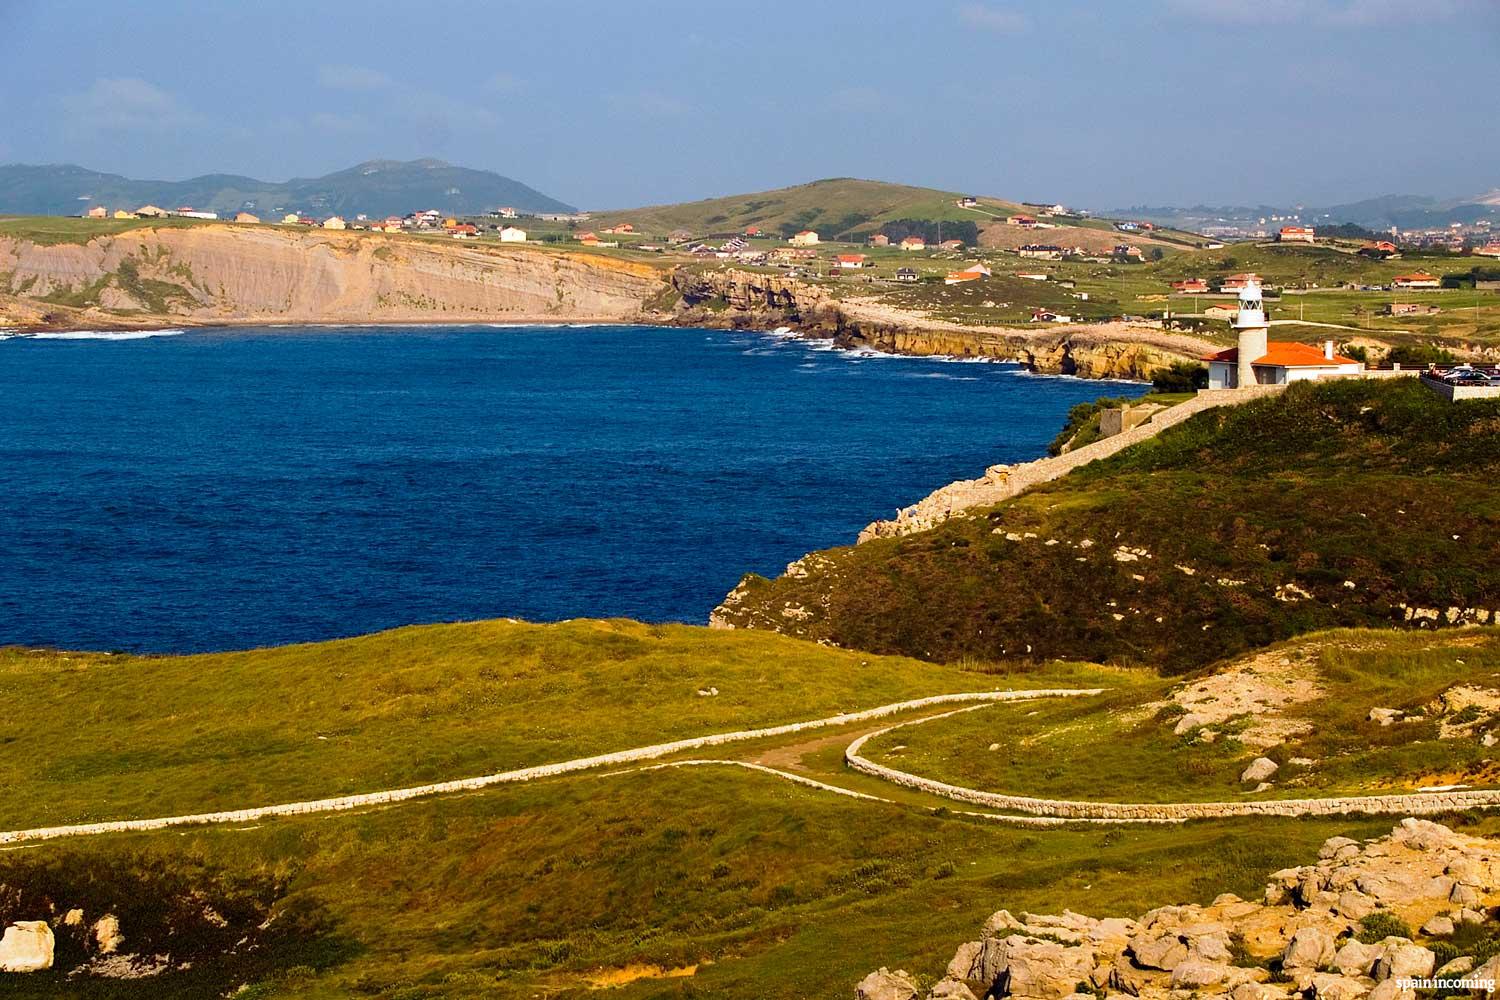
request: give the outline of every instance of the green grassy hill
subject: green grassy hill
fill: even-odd
[[[821,180],[792,187],[678,204],[596,212],[588,224],[596,229],[628,221],[640,232],[660,236],[680,228],[696,234],[739,232],[752,225],[771,235],[788,235],[801,229],[816,229],[825,240],[861,237],[878,229],[882,223],[908,219],[971,222],[980,226],[993,221],[993,213],[1019,210],[1016,204],[986,197],[980,200],[979,211],[962,208],[956,203],[963,193],[851,178]]]
[[[620,998],[843,998],[870,967],[893,961],[935,982],[958,940],[995,908],[1133,914],[1165,899],[1206,902],[1225,890],[1253,896],[1269,871],[1308,858],[1329,835],[1372,836],[1390,828],[1390,819],[1248,820],[1165,827],[1024,830],[974,818],[844,770],[840,755],[853,729],[735,748],[725,760],[779,753],[778,765],[820,780],[897,799],[891,804],[846,798],[737,768],[598,771],[381,808],[220,826],[42,842],[0,852],[0,922],[50,915],[59,936],[57,970],[0,978],[0,997],[171,1000],[209,996],[463,1000],[473,996],[579,998],[606,984]],[[497,621],[407,629],[351,640],[211,656],[145,658],[7,650],[0,671],[11,822],[75,812],[96,799],[114,810],[151,813],[563,756],[673,736],[792,719],[937,691],[1089,684],[1117,692],[1076,705],[984,710],[965,716],[1100,725],[1098,739],[1112,739],[1108,709],[1165,698],[1167,685],[1152,674],[1065,664],[971,663],[961,669],[838,651],[769,634],[581,621],[546,627]],[[1452,680],[1460,633],[1421,649],[1418,637],[1338,633],[1299,643],[1297,656],[1317,659],[1334,695],[1378,681],[1349,712],[1375,697],[1415,703]],[[126,980],[73,971],[99,959],[85,929],[105,913],[119,917],[126,955],[166,956],[157,975]],[[1074,787],[1098,762],[1082,752],[1058,755],[1052,777],[1027,764],[1013,780],[1028,787]],[[911,753],[873,743],[907,762],[960,732],[936,723],[907,729]],[[1173,761],[1192,752],[1166,730],[1155,746],[1122,746],[1122,760]],[[1495,673],[1493,633],[1482,633],[1484,646],[1461,650],[1480,681]],[[1477,832],[1495,829],[1494,820],[1458,817]],[[1376,659],[1350,659],[1348,646],[1376,649]],[[80,908],[84,929],[71,928],[60,915]],[[1014,720],[1018,740],[1040,724]]]
[[[214,174],[177,181],[137,180],[71,165],[0,165],[0,213],[76,215],[95,205],[132,210],[149,202],[168,209],[190,204],[199,210],[231,214],[242,209],[264,214],[302,211],[307,213],[384,216],[434,208],[451,213],[478,213],[504,206],[539,212],[571,211],[569,206],[522,183],[490,171],[458,167],[433,158],[409,161],[372,160],[320,177],[268,182],[242,176]]]
[[[1500,466],[1500,400],[1448,404],[1413,380],[1296,385],[1280,396],[1206,412],[1152,440],[990,509],[954,519],[931,531],[821,553],[802,578],[745,578],[739,603],[720,609],[725,620],[740,627],[766,628],[847,647],[945,661],[1025,655],[1145,664],[1180,671],[1294,635],[1326,627],[1407,624],[1406,605],[1446,615],[1449,607],[1490,616],[1500,605],[1494,554],[1500,546],[1500,494],[1493,485]],[[788,618],[785,607],[806,609]]]
[[[1500,785],[1500,772],[1484,739],[1500,721],[1500,631],[1494,627],[1429,634],[1341,630],[1295,640],[1178,679],[1119,686],[1102,700],[995,706],[893,731],[866,744],[866,757],[895,768],[963,786],[1015,794],[1120,802],[1229,801],[1413,792],[1436,784],[1488,789]],[[1239,780],[1250,761],[1263,755],[1280,765],[1266,790],[1251,792],[1257,782]],[[1370,711],[1383,708],[1402,713],[1384,725]],[[1113,762],[1107,770],[1090,766],[1103,758]]]
[[[0,649],[0,689],[9,708],[0,739],[50,747],[43,760],[19,754],[0,757],[0,829],[191,812],[341,795],[492,773],[705,734],[801,721],[941,692],[972,690],[979,679],[950,667],[831,650],[765,633],[725,635],[689,626],[651,626],[625,621],[580,621],[546,626],[496,621],[408,628],[355,639],[224,654],[156,657]]]

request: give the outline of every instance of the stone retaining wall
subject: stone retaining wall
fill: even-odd
[[[111,821],[0,832],[0,844],[122,832],[148,831],[190,825],[247,823],[271,817],[342,811],[372,806],[388,805],[426,797],[481,789],[500,784],[525,782],[601,767],[645,761],[684,751],[843,725],[880,718],[906,711],[944,704],[1022,700],[1046,697],[1074,697],[1100,694],[1102,689],[1042,689],[960,693],[931,696],[806,722],[698,737],[482,776],[376,792],[242,809],[146,819]]]
[[[860,755],[863,746],[870,740],[900,728],[946,717],[950,713],[900,724],[861,736],[847,747],[844,760],[853,770],[909,788],[959,801],[993,808],[1062,819],[1138,822],[1178,822],[1193,819],[1263,816],[1291,817],[1311,815],[1332,816],[1355,813],[1421,815],[1500,806],[1500,789],[1301,799],[1269,799],[1239,802],[1119,803],[1050,799],[989,792],[944,783],[877,764]]]
[[[1236,405],[1285,391],[1286,385],[1258,385],[1237,390],[1204,390],[1192,399],[1158,412],[1149,422],[1058,456],[1041,459],[1013,466],[994,466],[980,479],[959,481],[940,488],[916,504],[898,511],[894,519],[873,522],[859,533],[860,544],[875,538],[900,536],[926,530],[962,512],[999,503],[1043,483],[1055,480],[1080,467],[1115,454],[1203,411],[1227,405]]]

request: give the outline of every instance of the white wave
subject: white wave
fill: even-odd
[[[162,329],[158,330],[95,331],[80,330],[76,331],[37,332],[25,335],[25,339],[54,340],[89,340],[122,341],[181,335],[188,331],[181,329]]]
[[[1007,373],[1017,376],[1029,378],[1086,382],[1095,383],[1128,385],[1139,386],[1149,384],[1141,380],[1114,378],[1089,378],[1068,374],[1035,372],[1024,367],[1020,367]]]

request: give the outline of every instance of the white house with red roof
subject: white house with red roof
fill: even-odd
[[[1278,242],[1303,242],[1311,244],[1315,242],[1315,227],[1293,226],[1287,226],[1280,229],[1278,236]]]
[[[1238,334],[1239,346],[1204,357],[1209,369],[1208,389],[1230,389],[1257,384],[1276,385],[1340,375],[1357,375],[1365,370],[1362,362],[1336,354],[1333,341],[1327,341],[1320,347],[1294,342],[1268,341],[1267,336],[1269,323],[1264,310],[1259,282],[1251,280],[1239,292],[1239,309],[1234,325]]]
[[[1403,288],[1411,289],[1424,288],[1430,288],[1435,289],[1441,287],[1441,282],[1438,277],[1424,272],[1413,273],[1395,276],[1391,282],[1392,289]]]
[[[845,269],[858,269],[864,267],[867,257],[863,254],[840,254],[837,258],[838,267]]]
[[[900,241],[899,245],[900,249],[907,251],[921,251],[926,249],[926,243],[924,238],[919,236],[908,236]]]

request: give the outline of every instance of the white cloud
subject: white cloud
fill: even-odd
[[[1000,7],[975,2],[964,4],[958,8],[958,18],[969,27],[1001,33],[1015,33],[1025,30],[1028,23],[1024,15],[1018,12]]]
[[[1300,25],[1335,28],[1346,27],[1373,27],[1407,23],[1440,21],[1483,12],[1489,9],[1489,0],[1329,0],[1168,0],[1168,5],[1183,15],[1223,24]]]
[[[113,129],[134,131],[175,129],[198,122],[202,118],[186,106],[174,95],[143,79],[131,77],[108,77],[96,79],[89,89],[81,93],[61,96],[60,103],[73,124],[90,129]]]
[[[313,128],[321,132],[351,135],[374,132],[373,124],[365,116],[357,114],[338,114],[327,112],[315,112],[309,120]]]
[[[521,89],[525,86],[525,82],[512,74],[504,72],[499,72],[488,78],[484,85],[484,89],[492,93],[510,93]]]
[[[869,87],[858,86],[839,89],[829,94],[823,103],[828,110],[835,112],[860,114],[875,113],[892,110],[893,102],[878,90]]]
[[[359,66],[345,65],[325,65],[318,68],[318,81],[321,86],[332,89],[359,92],[369,92],[389,88],[393,82],[389,76],[381,71]]]
[[[686,102],[672,95],[654,91],[640,91],[636,92],[607,94],[604,99],[617,112],[638,117],[657,118],[677,117],[688,113],[690,109]]]

